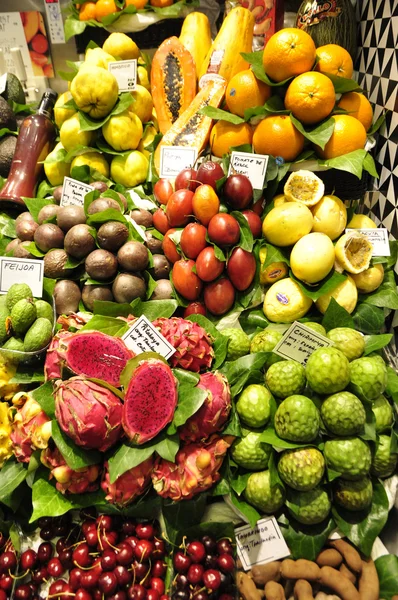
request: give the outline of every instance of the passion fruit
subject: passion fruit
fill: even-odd
[[[110,209],[113,209],[122,212],[122,210],[118,202],[111,198],[106,198],[102,197],[95,200],[88,206],[87,213],[91,215]]]
[[[92,229],[86,224],[79,224],[72,227],[65,236],[64,245],[66,252],[75,258],[80,259],[84,258],[93,251],[96,247],[95,239],[92,234]]]
[[[58,279],[62,279],[67,277],[71,273],[71,269],[66,269],[65,266],[68,260],[68,255],[64,249],[55,249],[48,252],[44,257],[44,275],[49,278]]]
[[[148,266],[149,258],[148,251],[143,243],[136,241],[129,241],[120,248],[117,255],[117,259],[121,267],[126,271],[133,272],[144,270]]]
[[[57,225],[65,232],[69,231],[72,227],[78,224],[82,224],[86,223],[86,217],[83,206],[78,206],[68,205],[70,206],[61,207],[57,214]]]
[[[55,284],[53,295],[57,314],[63,314],[68,315],[77,312],[81,298],[81,294],[79,286],[74,281],[68,280],[60,280]]]
[[[156,286],[150,298],[152,300],[156,300],[173,299],[173,291],[172,286],[170,280],[166,279],[160,279],[156,281]]]
[[[90,253],[85,260],[85,268],[88,275],[93,279],[100,281],[106,281],[112,279],[116,274],[118,270],[118,262],[115,256],[109,251],[101,249],[97,249]]]
[[[43,252],[47,252],[52,249],[57,248],[62,248],[64,244],[64,234],[61,228],[54,224],[50,223],[45,223],[38,226],[34,234],[34,240],[38,248]]]
[[[115,221],[107,221],[109,222],[102,224],[97,233],[97,241],[100,247],[111,252],[116,252],[128,240],[129,232],[127,227],[125,224]]]
[[[116,278],[112,286],[112,292],[117,303],[131,303],[136,298],[140,298],[144,299],[146,294],[146,285],[144,280],[138,276],[127,273],[121,273]]]
[[[61,207],[56,204],[49,204],[45,206],[39,211],[37,221],[38,219],[38,224],[40,225],[51,219],[55,216],[56,216],[59,211]]]
[[[133,210],[130,212],[130,216],[137,224],[146,228],[149,228],[153,226],[153,219],[152,214],[150,211],[143,209],[136,209],[138,210]]]
[[[92,285],[84,284],[82,291],[82,299],[85,306],[87,310],[93,311],[94,305],[95,300],[106,301],[113,301],[114,299],[112,292],[110,287],[105,285]]]
[[[39,226],[35,221],[27,219],[23,219],[18,224],[17,222],[15,227],[17,236],[21,241],[33,241],[35,233]]]

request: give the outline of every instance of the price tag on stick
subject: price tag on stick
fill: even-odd
[[[160,178],[174,178],[185,168],[191,167],[195,164],[197,157],[197,149],[183,146],[161,146],[160,167]]]
[[[125,92],[134,91],[136,87],[137,77],[137,59],[131,59],[129,60],[116,61],[108,63],[108,69],[115,77],[118,83],[119,88],[119,92]]]
[[[259,520],[254,528],[249,525],[236,528],[235,533],[237,545],[237,553],[240,560],[245,571],[250,570],[254,565],[263,564],[289,556],[290,552],[281,532],[278,523],[274,517],[269,517]]]
[[[363,229],[346,229],[346,233],[353,232],[358,232],[366,236],[371,243],[373,247],[373,251],[372,256],[378,257],[383,256],[390,256],[390,252],[389,239],[388,232],[386,228],[365,228]]]
[[[28,259],[5,257],[0,257],[0,293],[5,294],[14,283],[24,283],[28,284],[32,291],[34,297],[41,298],[43,291],[44,265],[43,260]]]
[[[228,175],[236,173],[245,175],[251,182],[253,189],[262,190],[264,186],[264,182],[269,159],[269,155],[260,155],[252,153],[240,152],[232,151]]]
[[[287,331],[282,338],[274,348],[273,352],[286,359],[294,360],[305,366],[311,354],[316,350],[323,347],[328,347],[333,345],[332,341],[302,323],[295,321]]]
[[[128,348],[132,350],[137,354],[145,352],[155,352],[161,355],[166,359],[170,358],[174,354],[175,349],[160,333],[144,315],[143,315],[136,320],[131,328],[122,337]]]
[[[84,206],[84,199],[86,194],[94,190],[95,189],[91,186],[69,177],[65,177],[64,180],[61,199],[60,204],[62,206],[74,205],[79,206]]]

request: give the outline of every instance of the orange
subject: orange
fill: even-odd
[[[81,6],[79,12],[79,20],[81,21],[85,21],[93,19],[94,21],[96,18],[96,4],[97,3],[88,1],[89,2],[84,2]]]
[[[126,7],[131,5],[134,6],[139,10],[143,9],[146,5],[147,4],[147,0],[125,0],[125,5]]]
[[[254,132],[253,139],[253,143],[254,151],[259,154],[267,154],[281,157],[286,161],[292,161],[302,152],[304,145],[305,138],[294,126],[288,115],[272,115],[262,120],[257,126]]]
[[[272,79],[277,82],[283,81],[289,78],[311,70],[314,64],[316,56],[316,50],[314,42],[310,36],[302,30],[294,28],[285,28],[275,33],[266,44],[263,55],[263,64],[266,74]]]
[[[212,153],[217,157],[221,158],[225,154],[229,153],[231,148],[245,144],[251,144],[253,135],[252,129],[248,123],[244,123],[235,125],[226,121],[220,120],[213,127],[210,134],[210,145]]]
[[[303,123],[309,125],[317,123],[327,117],[333,109],[335,104],[335,92],[334,87],[330,79],[325,75],[312,71],[296,76],[289,86],[285,96],[285,107],[292,112],[294,116]]]
[[[362,123],[366,131],[368,131],[372,123],[373,117],[373,109],[368,99],[362,94],[355,92],[350,92],[342,95],[337,107],[347,110],[350,114],[350,116],[354,117]]]
[[[95,6],[95,17],[97,21],[101,21],[102,18],[116,12],[118,12],[121,10],[115,4],[114,0],[98,0]]]
[[[315,69],[318,71],[350,79],[353,74],[353,62],[351,57],[347,50],[340,46],[335,44],[328,44],[323,46],[317,47],[316,54],[319,60]]]
[[[249,69],[240,72],[233,76],[228,85],[226,92],[226,104],[229,111],[234,114],[243,117],[246,109],[261,106],[268,100],[271,95],[271,90],[269,86],[263,82],[257,80],[252,71]]]
[[[364,148],[366,141],[366,130],[360,121],[353,116],[345,115],[334,115],[335,126],[331,137],[327,143],[323,151],[316,145],[317,152],[322,158],[329,159],[333,158]]]
[[[149,2],[151,6],[156,7],[163,8],[169,6],[173,4],[173,0],[150,0],[150,2]]]
[[[200,223],[207,226],[214,215],[218,214],[220,205],[219,199],[213,188],[207,184],[201,184],[195,191],[192,201],[193,213]]]

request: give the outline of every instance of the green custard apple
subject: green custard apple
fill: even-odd
[[[328,332],[327,337],[334,343],[334,347],[341,351],[346,356],[349,361],[360,358],[362,356],[365,349],[365,338],[361,333],[351,328],[343,327],[333,329]]]
[[[326,519],[330,512],[331,504],[328,494],[322,487],[317,487],[309,491],[303,492],[291,491],[288,495],[288,500],[287,507],[290,514],[299,522],[306,525],[314,525],[320,523]]]
[[[8,291],[6,295],[6,300],[7,308],[11,311],[15,304],[22,299],[26,299],[33,298],[32,290],[28,285],[24,283],[20,284],[16,283],[11,286]]]
[[[272,514],[278,511],[284,503],[285,497],[285,492],[283,486],[277,484],[271,487],[271,479],[269,470],[265,470],[259,472],[253,473],[249,476],[244,494],[247,502],[253,506],[262,513]]]
[[[394,419],[392,406],[385,397],[382,395],[372,402],[372,410],[375,416],[375,425],[377,433],[381,433],[389,429],[392,424]]]
[[[326,337],[327,333],[326,334],[326,330],[320,323],[314,322],[306,322],[302,324],[308,327],[314,331]]]
[[[288,450],[281,453],[277,468],[281,479],[290,487],[298,491],[308,491],[318,486],[323,477],[325,469],[325,461],[321,452],[316,448],[310,447]]]
[[[371,464],[371,453],[369,445],[364,441],[357,437],[347,437],[345,438],[326,440],[324,448],[324,455],[328,467],[340,473],[343,479],[354,480],[358,480],[368,474]]]
[[[348,360],[344,354],[336,348],[330,347],[324,347],[317,350],[312,353],[307,362],[306,369],[306,374],[307,382],[314,391],[320,394],[333,394],[343,390],[348,384],[350,380],[350,365]]]
[[[250,353],[263,352],[271,352],[277,344],[283,337],[283,333],[274,329],[268,328],[263,331],[258,333],[252,338],[250,346]],[[283,358],[273,353],[268,358],[264,366],[266,371],[272,364],[285,360]]]
[[[318,435],[320,421],[319,412],[312,400],[302,395],[292,395],[282,401],[275,414],[274,423],[275,431],[280,438],[290,441],[304,443],[313,441]]]
[[[252,384],[245,388],[240,395],[236,405],[236,408],[241,421],[249,427],[254,428],[263,427],[268,421],[270,417],[270,407],[271,395],[268,389],[264,386],[257,384]]]
[[[363,430],[366,420],[366,413],[362,403],[353,393],[342,391],[327,397],[323,402],[321,408],[321,414],[322,420],[327,429],[333,434],[339,436],[349,436],[357,434]]]
[[[250,431],[241,438],[235,441],[231,448],[231,454],[234,461],[240,466],[248,470],[258,471],[263,469],[267,469],[272,450],[272,446],[261,441],[261,432]]]
[[[376,447],[376,451],[372,460],[371,473],[377,477],[386,478],[393,474],[397,464],[398,454],[394,452],[391,452],[391,437],[386,435],[380,435]]]
[[[349,511],[358,511],[363,510],[369,507],[372,501],[373,489],[371,479],[366,476],[355,481],[350,481],[339,478],[334,481],[334,502]]]
[[[375,357],[363,357],[350,362],[350,371],[351,375],[350,390],[362,400],[369,402],[378,398],[385,390],[387,383],[387,370],[385,364]]]
[[[265,376],[265,380],[266,384],[273,395],[279,398],[286,398],[294,394],[298,394],[304,390],[306,382],[304,367],[298,362],[291,360],[281,361],[270,366]]]
[[[248,336],[242,329],[234,328],[226,328],[221,331],[221,334],[228,338],[229,342],[228,343],[227,355],[226,360],[232,361],[242,357],[250,353],[250,340]]]

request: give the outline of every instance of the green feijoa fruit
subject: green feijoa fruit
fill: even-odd
[[[16,283],[11,286],[8,291],[6,297],[6,303],[9,310],[11,311],[15,304],[22,299],[28,299],[33,297],[32,290],[28,285],[24,283],[20,284]]]
[[[32,299],[21,299],[14,305],[11,311],[11,318],[12,328],[15,333],[20,336],[23,336],[35,320],[37,316],[36,307]]]
[[[52,325],[54,318],[53,307],[47,302],[43,300],[36,300],[35,304],[37,313],[37,318],[41,318],[40,317],[48,319]]]
[[[29,329],[26,334],[24,340],[24,348],[26,352],[35,352],[40,350],[46,347],[50,341],[52,337],[52,325],[47,318],[39,317],[33,324]]]

